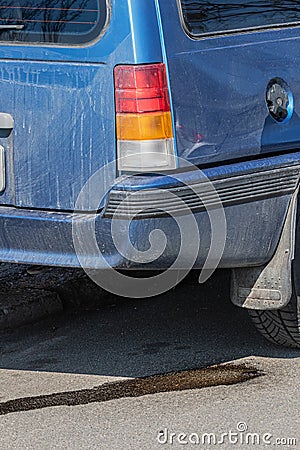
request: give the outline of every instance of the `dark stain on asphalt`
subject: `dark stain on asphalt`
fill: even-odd
[[[250,367],[243,364],[241,365],[226,364],[212,367],[174,372],[156,375],[140,378],[106,383],[102,385],[89,389],[85,389],[30,397],[20,398],[4,402],[0,402],[0,415],[57,406],[73,406],[91,404],[89,403],[104,402],[121,398],[140,397],[145,395],[168,392],[188,390],[221,385],[231,385],[247,381],[264,374],[254,367]]]
[[[159,353],[162,349],[169,347],[169,344],[164,342],[157,342],[153,343],[150,343],[145,345],[143,349],[143,354],[148,355],[155,354]]]

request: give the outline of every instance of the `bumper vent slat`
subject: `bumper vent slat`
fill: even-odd
[[[285,195],[293,193],[296,188],[299,179],[300,165],[262,172],[247,174],[243,176],[239,176],[215,180],[211,180],[219,198],[209,188],[209,184],[204,181],[188,186],[184,186],[161,189],[142,189],[134,192],[135,195],[130,195],[134,191],[124,190],[118,190],[114,189],[110,192],[104,214],[105,218],[126,219],[130,218],[143,219],[161,217],[171,214],[178,215],[187,213],[187,207],[194,213],[204,211],[207,207],[214,208],[218,207],[221,200],[224,207],[258,200],[270,197]],[[177,196],[170,200],[170,193]],[[182,201],[187,206],[183,206]]]

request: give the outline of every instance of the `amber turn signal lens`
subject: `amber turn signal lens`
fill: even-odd
[[[133,114],[118,114],[116,118],[117,132],[117,139],[124,140],[146,140],[165,139],[172,138],[173,136],[171,113],[169,111],[164,113],[155,113],[139,115]]]

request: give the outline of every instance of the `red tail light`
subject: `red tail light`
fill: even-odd
[[[115,69],[115,81],[116,109],[117,113],[130,113],[165,112],[170,111],[170,104],[167,79],[166,74],[166,68],[164,64],[150,64],[152,65],[134,66],[117,66]]]
[[[173,132],[168,83],[165,64],[159,63],[157,64],[133,65],[122,65],[115,67],[114,74],[115,80],[116,126],[118,148],[119,170],[148,171],[173,169],[175,165]]]

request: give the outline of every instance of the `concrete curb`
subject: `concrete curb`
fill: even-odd
[[[31,289],[25,290],[12,290],[8,292],[2,292],[0,295],[0,330],[4,330],[8,328],[12,328],[37,321],[52,314],[62,312],[63,308],[62,302],[56,293],[43,290]]]
[[[83,270],[77,269],[72,269],[30,266],[26,265],[0,263],[0,331],[9,328],[19,327],[18,326],[32,323],[56,313],[61,313],[65,310],[75,310],[83,308],[94,308],[112,303],[114,300],[111,295],[104,291],[87,278]]]

